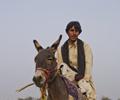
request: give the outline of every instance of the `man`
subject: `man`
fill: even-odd
[[[68,40],[62,45],[62,47],[57,50],[57,54],[56,54],[59,66],[60,65],[63,63],[68,66],[63,66],[62,71],[63,75],[65,75],[69,80],[73,81],[78,84],[78,86],[83,94],[87,96],[88,100],[96,100],[96,96],[95,87],[92,80],[92,72],[91,74],[92,68],[93,59],[92,56],[92,52],[90,46],[83,41],[78,38],[78,37],[82,31],[80,24],[78,21],[71,21],[71,22],[67,24],[66,28],[66,32],[68,36]]]

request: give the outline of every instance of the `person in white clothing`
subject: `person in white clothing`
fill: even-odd
[[[80,88],[81,92],[87,96],[88,100],[96,100],[96,93],[95,86],[92,79],[92,73],[93,57],[91,49],[89,45],[80,39],[78,37],[82,31],[80,24],[78,21],[72,21],[68,23],[66,27],[66,32],[68,36],[68,40],[58,49],[56,54],[57,60],[59,65],[63,64],[64,65],[61,70],[62,70],[62,74],[68,78],[69,80],[73,81],[78,84],[79,88]]]

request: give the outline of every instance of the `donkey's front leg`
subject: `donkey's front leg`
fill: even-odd
[[[47,100],[52,100],[51,96],[48,94]]]

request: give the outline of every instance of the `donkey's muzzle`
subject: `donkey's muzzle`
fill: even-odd
[[[33,80],[33,81],[37,87],[42,87],[44,84],[45,80],[40,76],[36,77],[34,75]]]

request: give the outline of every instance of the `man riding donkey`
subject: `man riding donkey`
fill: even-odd
[[[89,45],[80,39],[78,37],[82,31],[80,24],[78,21],[71,21],[71,22],[67,24],[66,28],[66,32],[68,36],[68,40],[59,48],[58,49],[56,53],[57,62],[60,67],[62,65],[61,71],[62,75],[64,75],[66,77],[75,84],[76,84],[79,89],[82,93],[87,99],[88,100],[96,100],[96,94],[95,87],[93,83],[92,76],[92,68],[93,58],[91,49]],[[69,100],[73,100],[75,99],[71,96],[69,96]],[[35,44],[37,49],[39,49],[39,44]]]
[[[71,21],[71,22],[67,24],[66,28],[66,32],[68,36],[68,40],[57,50],[57,55],[56,53],[58,63],[59,65],[63,64],[66,65],[62,67],[62,71],[63,75],[67,77],[67,78],[75,83],[80,89],[83,94],[84,95],[86,96],[88,100],[96,100],[96,94],[95,87],[93,83],[92,76],[92,72],[93,57],[91,49],[89,45],[80,39],[78,37],[82,31],[80,24],[78,21]]]

